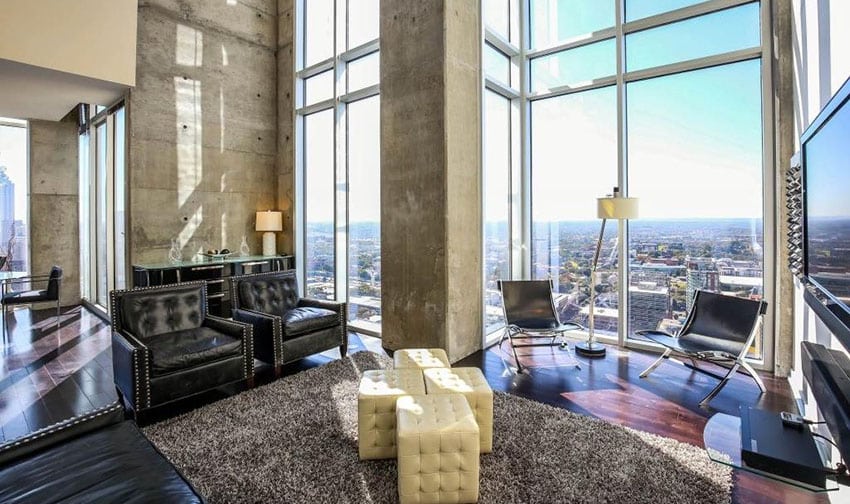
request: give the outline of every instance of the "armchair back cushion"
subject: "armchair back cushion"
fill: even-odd
[[[167,289],[148,289],[124,292],[116,301],[119,311],[116,318],[120,320],[121,328],[143,340],[162,334],[192,330],[202,326],[206,313],[206,288],[202,283],[193,283],[183,286],[170,285]]]
[[[274,315],[282,316],[287,312],[297,307],[298,301],[298,287],[294,270],[275,274],[242,279],[238,282],[238,299],[236,307]]]

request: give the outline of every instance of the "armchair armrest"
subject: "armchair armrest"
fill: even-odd
[[[325,309],[344,314],[346,304],[345,302],[341,302],[326,300],[322,300],[311,298],[302,298],[298,300],[297,307],[312,307]]]
[[[136,411],[150,406],[150,373],[151,365],[149,349],[138,339],[129,334],[113,331],[112,342],[113,369],[114,383],[121,394],[129,401],[132,408]]]
[[[678,336],[668,333],[670,332],[655,330],[639,330],[635,331],[635,335],[642,336],[646,336],[650,334],[655,334],[667,336],[673,338],[677,338]]]
[[[203,325],[220,332],[241,340],[243,344],[244,376],[248,378],[252,377],[254,373],[253,329],[253,325],[237,321],[233,321],[215,316],[207,315],[204,320]]]
[[[124,410],[121,402],[117,401],[108,405],[68,419],[33,432],[25,436],[8,441],[0,445],[0,466],[40,450],[111,424],[120,422],[124,420]]]
[[[282,327],[282,321],[281,317],[252,310],[238,308],[232,310],[232,314],[234,321],[250,324],[254,335],[270,335],[256,342],[257,347],[254,350],[254,355],[261,360],[268,362],[270,361],[276,365],[283,361],[282,348],[278,343],[281,337]],[[269,350],[271,350],[272,355],[267,355]],[[272,348],[267,348],[270,343]]]

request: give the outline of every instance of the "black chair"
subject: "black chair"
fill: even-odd
[[[3,279],[2,284],[2,292],[0,296],[0,303],[3,311],[2,330],[4,342],[6,330],[7,307],[13,305],[28,304],[46,302],[56,302],[57,331],[61,326],[60,290],[63,273],[62,268],[54,265],[48,275],[37,275]],[[14,286],[29,284],[29,290],[17,291],[10,289]],[[35,284],[45,284],[45,289],[33,289]]]
[[[280,374],[283,365],[338,346],[343,358],[347,352],[347,332],[346,303],[299,297],[295,270],[288,270],[231,277],[230,286],[234,320],[252,324],[254,329],[254,355],[258,360],[274,365],[276,375]]]
[[[746,361],[746,355],[761,327],[767,308],[767,302],[753,300],[699,290],[695,293],[691,310],[678,336],[661,331],[651,330],[636,331],[636,334],[666,347],[665,352],[639,376],[644,379],[663,362],[675,354],[690,359],[693,365],[688,365],[673,358],[673,360],[694,370],[718,378],[721,382],[698,403],[704,408],[720,391],[741,367],[753,378],[762,393],[766,390],[761,378]],[[724,377],[697,366],[697,360],[713,363],[727,370]]]
[[[557,313],[552,295],[552,280],[498,280],[498,287],[501,293],[506,327],[499,341],[499,348],[506,337],[510,340],[518,372],[522,372],[522,367],[516,349],[526,347],[554,346],[558,345],[574,358],[564,337],[565,332],[584,329],[581,325],[573,322],[562,323]],[[516,343],[515,340],[527,339],[543,338],[551,339],[548,343]],[[580,364],[575,360],[575,367],[580,368]],[[556,344],[557,337],[561,337],[561,342]]]
[[[202,282],[187,282],[163,286],[114,291],[110,292],[110,310],[113,330],[112,345],[114,380],[119,394],[138,419],[146,410],[225,385],[245,380],[252,387],[254,371],[252,326],[209,315],[206,284]]]

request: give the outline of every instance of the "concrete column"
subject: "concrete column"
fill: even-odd
[[[788,376],[794,361],[794,289],[793,276],[788,267],[787,234],[789,230],[787,220],[789,211],[785,206],[785,196],[787,187],[785,176],[795,149],[793,46],[792,19],[793,15],[790,0],[777,0],[772,3],[773,13],[773,64],[774,94],[772,98],[774,105],[775,167],[774,178],[776,190],[776,263],[775,268],[776,282],[774,347],[775,351],[774,366],[774,373],[779,376]]]
[[[33,120],[29,124],[30,180],[30,229],[31,273],[35,275],[46,275],[54,264],[63,267],[63,280],[60,293],[62,307],[80,304],[80,280],[79,276],[80,256],[79,229],[78,137],[77,126],[73,120],[65,120],[60,122]]]
[[[481,95],[480,66],[480,2],[476,0],[426,0],[415,2],[381,2],[381,170],[382,338],[386,349],[424,346],[444,348],[454,362],[481,348],[482,337],[481,176],[480,131]]]
[[[276,58],[277,70],[277,161],[276,170],[278,178],[277,208],[284,212],[284,231],[278,234],[278,253],[292,253],[294,249],[294,197],[293,193],[294,183],[294,145],[295,105],[294,78],[295,59],[293,49],[295,22],[294,0],[278,0],[278,18]]]

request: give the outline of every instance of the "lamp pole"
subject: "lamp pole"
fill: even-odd
[[[587,342],[576,344],[576,352],[581,355],[589,357],[601,357],[605,356],[606,350],[603,345],[595,343],[594,338],[594,313],[596,294],[595,290],[597,281],[596,283],[597,268],[602,245],[607,218],[603,218],[590,273],[590,297],[588,319],[588,338]]]

